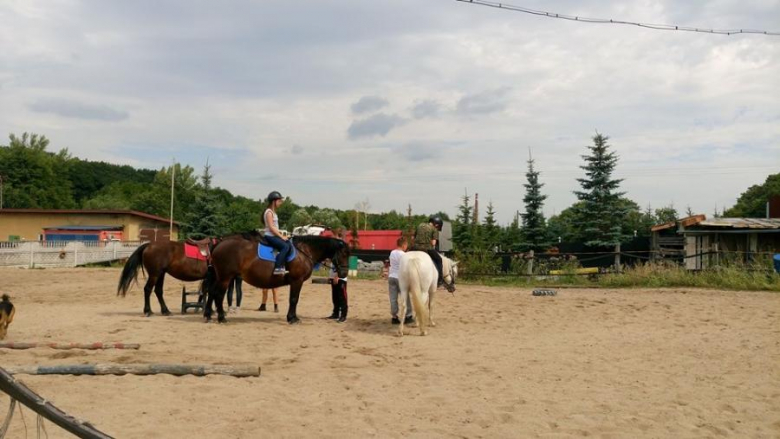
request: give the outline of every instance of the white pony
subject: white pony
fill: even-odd
[[[421,335],[427,335],[427,325],[435,326],[433,319],[433,309],[434,295],[437,289],[438,272],[431,258],[426,252],[418,251],[411,251],[403,254],[400,260],[399,271],[399,281],[400,293],[398,298],[399,306],[399,316],[406,315],[406,299],[411,294],[411,302],[416,315],[417,324],[420,329]],[[455,293],[455,279],[457,275],[457,263],[442,255],[443,278],[448,291]],[[397,335],[404,336],[404,319],[402,318]]]

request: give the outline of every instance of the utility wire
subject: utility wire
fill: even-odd
[[[455,0],[460,2],[469,3],[501,9],[518,12],[547,17],[587,23],[631,25],[654,30],[681,31],[724,35],[743,34],[760,34],[770,36],[780,36],[780,32],[775,32],[751,29],[711,29],[683,26],[634,22],[621,20],[581,17],[538,10],[496,2],[481,0]]]

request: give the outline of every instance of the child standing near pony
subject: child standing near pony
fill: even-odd
[[[398,297],[400,293],[400,288],[398,278],[401,257],[406,252],[408,245],[407,239],[402,236],[396,242],[397,246],[390,254],[389,260],[390,264],[388,275],[388,282],[391,317],[391,324],[401,324],[398,314],[399,309],[398,302]],[[407,310],[404,323],[407,324],[413,323],[413,313],[410,296],[407,296],[406,310]]]
[[[6,294],[2,294],[2,301],[0,301],[0,340],[4,339],[7,333],[7,329],[12,322],[15,314],[15,309],[14,305],[10,301],[10,297]]]

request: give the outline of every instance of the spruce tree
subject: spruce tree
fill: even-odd
[[[225,222],[222,214],[223,206],[211,187],[212,175],[210,172],[210,165],[206,163],[201,179],[201,184],[191,208],[187,218],[186,230],[188,238],[197,239],[220,236],[223,232],[223,227]]]
[[[593,138],[593,145],[588,147],[590,154],[582,156],[586,163],[582,168],[586,171],[586,178],[577,178],[583,190],[574,192],[582,203],[578,209],[577,215],[578,225],[581,230],[586,245],[603,247],[616,245],[628,238],[621,232],[626,213],[626,209],[621,201],[624,192],[619,192],[619,186],[623,179],[613,179],[612,175],[618,160],[617,154],[609,150],[608,137],[597,133]]]
[[[498,247],[500,243],[500,234],[501,230],[495,219],[495,212],[491,201],[488,205],[485,218],[484,223],[481,227],[482,231],[482,238],[484,246],[487,250],[492,251]]]
[[[458,208],[459,212],[453,225],[453,242],[459,250],[469,250],[473,249],[473,240],[474,228],[472,222],[472,215],[473,208],[470,203],[470,198],[466,192],[462,198],[463,202]]]
[[[527,182],[523,185],[526,189],[526,194],[523,199],[525,206],[525,213],[522,214],[522,250],[528,250],[541,251],[550,247],[551,241],[542,208],[545,200],[548,196],[540,194],[543,184],[539,182],[539,171],[534,169],[534,160],[530,157],[528,161]]]
[[[513,220],[505,230],[502,242],[504,249],[511,252],[514,251],[519,251],[522,243],[522,231],[520,227],[520,215],[518,211],[514,217]]]

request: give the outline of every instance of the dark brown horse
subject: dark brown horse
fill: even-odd
[[[130,257],[125,264],[119,282],[117,294],[124,297],[132,282],[137,281],[138,272],[141,267],[145,268],[148,277],[144,289],[144,313],[147,317],[153,314],[150,304],[150,298],[153,288],[159,302],[162,314],[167,316],[171,314],[163,299],[163,288],[164,278],[166,273],[182,281],[195,281],[202,280],[206,275],[208,266],[206,261],[185,257],[184,242],[168,241],[142,244]]]
[[[300,321],[296,313],[300,292],[304,282],[311,276],[314,265],[328,259],[332,262],[340,277],[346,277],[348,270],[349,247],[343,240],[329,237],[309,236],[293,237],[293,243],[297,250],[296,258],[286,264],[289,272],[285,276],[273,275],[274,262],[258,259],[258,238],[255,234],[253,239],[227,240],[216,245],[212,253],[213,266],[209,268],[203,287],[208,291],[208,302],[204,309],[204,317],[206,321],[211,320],[211,303],[216,302],[219,323],[226,322],[223,306],[223,298],[230,281],[238,275],[246,282],[258,288],[276,288],[286,285],[290,286],[289,306],[287,316],[288,323],[294,324]]]

